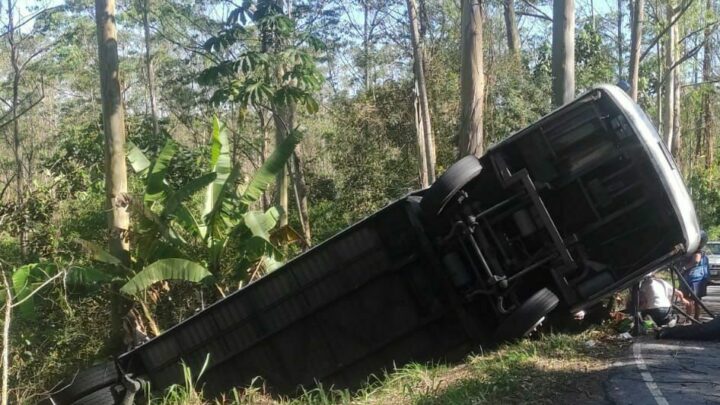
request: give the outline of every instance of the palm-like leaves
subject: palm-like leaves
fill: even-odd
[[[72,289],[87,289],[112,281],[114,277],[94,268],[71,266],[63,271],[55,263],[45,262],[27,264],[16,268],[12,274],[12,281],[13,295],[15,303],[21,303],[18,307],[19,315],[26,320],[34,320],[37,314],[35,307],[35,296],[31,296],[48,281],[54,277],[58,277],[60,272],[64,271],[63,285]],[[6,297],[4,293],[0,297],[0,302],[5,301]]]
[[[202,215],[204,223],[201,227],[200,234],[204,236],[210,249],[216,244],[222,243],[223,235],[227,233],[226,230],[234,225],[231,220],[233,210],[231,206],[234,195],[235,182],[239,176],[239,170],[232,167],[227,132],[226,128],[215,118],[213,124],[211,155],[211,171],[216,174],[215,180],[208,185]]]
[[[120,290],[122,292],[128,295],[135,295],[157,282],[167,280],[180,280],[192,282],[200,282],[207,279],[212,276],[204,267],[197,263],[190,260],[175,258],[164,259],[158,260],[147,266],[130,279]]]
[[[18,268],[12,273],[12,278],[15,300],[19,302],[23,300],[40,284],[42,279],[48,278],[47,271],[51,269],[46,269],[41,265],[37,263],[31,263]],[[27,319],[33,319],[35,316],[34,301],[30,299],[25,301],[19,308],[20,315]]]
[[[133,142],[128,142],[126,154],[131,166],[135,172],[139,174],[144,172],[151,166],[151,162],[147,158],[140,148],[138,148]]]
[[[165,206],[160,216],[166,220],[176,220],[180,226],[192,235],[198,235],[203,238],[205,237],[205,231],[206,227],[200,225],[190,211],[182,202],[190,197],[194,194],[215,181],[217,177],[217,173],[212,172],[201,176],[191,181],[179,190],[175,191],[165,202]]]
[[[280,215],[279,211],[274,206],[264,213],[257,211],[252,211],[248,212],[243,216],[244,224],[250,231],[254,237],[256,236],[270,242],[270,232],[275,226]]]
[[[123,267],[122,261],[108,252],[96,243],[87,240],[77,239],[76,241],[81,247],[90,257],[92,259],[99,262],[104,263],[121,268]]]
[[[275,150],[258,170],[248,184],[240,198],[236,194],[235,183],[240,172],[235,168],[230,170],[229,175],[225,176],[226,167],[225,163],[230,161],[226,130],[216,119],[213,126],[213,143],[211,161],[213,171],[221,171],[215,181],[208,187],[203,214],[206,241],[208,250],[208,266],[215,271],[219,269],[224,250],[231,235],[244,235],[239,228],[244,228],[250,231],[248,237],[260,237],[263,241],[263,254],[253,255],[253,259],[259,260],[263,257],[271,257],[277,262],[280,255],[270,241],[269,233],[275,227],[279,214],[275,208],[265,213],[247,210],[253,203],[257,202],[284,167],[302,137],[300,131],[293,131]],[[245,243],[256,244],[260,242],[252,242],[248,239]],[[258,249],[251,249],[255,253]]]
[[[253,177],[246,188],[241,198],[241,203],[247,207],[259,200],[259,199],[276,177],[283,169],[293,152],[296,146],[302,139],[302,135],[298,130],[293,130],[283,142],[277,146],[275,150],[258,170]]]
[[[146,202],[161,201],[167,198],[167,192],[169,189],[165,181],[165,178],[171,161],[177,150],[177,144],[169,139],[162,148],[155,161],[151,166],[147,176],[144,200]]]
[[[150,263],[132,276],[120,290],[129,295],[135,295],[159,281],[171,279],[199,282],[206,279],[219,270],[226,246],[230,237],[240,237],[245,258],[250,262],[260,262],[266,270],[272,270],[280,265],[280,254],[271,241],[270,233],[276,225],[279,213],[275,208],[262,212],[248,210],[260,198],[282,170],[302,137],[298,131],[293,131],[276,149],[255,174],[239,197],[235,186],[240,174],[239,168],[233,166],[226,127],[218,119],[214,119],[213,126],[209,172],[189,182],[179,189],[173,190],[165,181],[173,157],[179,148],[171,139],[167,141],[153,163],[133,144],[128,144],[128,159],[135,172],[145,176],[145,191],[142,201],[142,221],[138,234],[146,239],[139,243],[140,253],[139,257]],[[118,274],[129,274],[131,269],[123,269],[120,261],[95,244],[85,241],[78,241],[93,259],[109,264],[121,270]],[[185,255],[193,249],[182,235],[193,237],[202,242],[206,251],[203,263],[189,260]],[[205,196],[198,221],[184,202],[204,187]]]

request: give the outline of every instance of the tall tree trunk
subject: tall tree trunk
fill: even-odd
[[[692,118],[688,112],[687,116],[688,120],[694,119],[694,124],[693,139],[689,138],[690,133],[686,134],[688,135],[685,146],[687,159],[686,160],[686,168],[688,173],[692,173],[694,169],[698,164],[701,158],[704,159],[700,147],[702,145],[703,125],[703,106],[702,87],[700,87],[701,93],[701,104],[695,115]],[[701,79],[701,73],[702,65],[700,64],[698,56],[696,54],[693,66],[693,83],[700,83]],[[694,42],[694,47],[698,47],[698,38],[696,38]]]
[[[552,81],[553,105],[558,106],[568,103],[574,99],[575,91],[575,42],[574,35],[575,31],[574,0],[556,0],[553,4],[553,27],[552,50]]]
[[[3,280],[3,286],[5,294],[3,327],[2,344],[2,392],[0,403],[2,405],[9,405],[9,375],[11,347],[10,346],[10,335],[13,310],[13,291],[11,283],[12,278],[7,276],[5,268],[0,264],[0,270]]]
[[[299,153],[295,151],[292,157],[294,190],[298,207],[299,215],[304,238],[306,243],[304,248],[309,248],[312,244],[312,235],[309,217],[308,204],[307,189],[302,161]]]
[[[364,67],[364,78],[365,90],[369,91],[371,87],[370,72],[370,53],[369,48],[370,44],[369,31],[369,5],[367,1],[363,1],[363,45]]]
[[[630,89],[631,87],[630,94],[632,99],[637,101],[638,97],[639,73],[640,58],[642,39],[642,28],[644,17],[644,0],[636,0],[631,4],[635,4],[632,11],[633,12],[631,35],[631,49],[629,75]]]
[[[675,127],[674,122],[675,90],[675,78],[673,65],[675,60],[676,24],[668,30],[664,48],[665,56],[664,82],[663,91],[664,96],[663,105],[663,117],[662,121],[663,135],[663,139],[669,151],[673,149],[673,131]],[[672,4],[667,4],[666,11],[667,21],[672,21],[675,14],[675,10]]]
[[[123,105],[121,95],[118,66],[117,33],[115,23],[115,0],[96,0],[95,4],[102,110],[104,138],[106,210],[108,214],[109,242],[109,251],[126,266],[130,266],[129,241],[128,237],[129,221],[127,186],[127,176],[125,156],[125,131]],[[126,313],[125,308],[126,302],[113,290],[111,303],[112,345],[118,344],[121,340],[123,331],[122,322]]]
[[[714,115],[713,102],[715,93],[713,84],[704,84],[702,91],[702,113],[703,117],[702,130],[702,135],[704,142],[705,167],[709,168],[713,166],[715,158],[715,146],[714,123],[715,119]],[[705,82],[710,82],[713,77],[712,57],[714,50],[711,36],[713,32],[709,24],[705,29],[704,34],[705,40],[703,52],[702,79]],[[706,0],[706,16],[713,11],[713,0]]]
[[[702,150],[704,141],[703,136],[704,130],[703,126],[704,120],[704,112],[702,108],[701,108],[695,120],[695,136],[693,148],[690,152],[689,165],[689,170],[692,171],[696,167],[702,163],[703,163],[706,158]]]
[[[151,52],[150,35],[150,31],[148,17],[150,6],[150,0],[143,0],[143,7],[142,11],[144,35],[145,55],[145,60],[148,90],[154,135],[159,135],[159,129],[155,88],[155,83],[153,61]]]
[[[96,15],[103,125],[105,140],[105,180],[107,197],[108,223],[110,234],[110,251],[125,263],[129,265],[129,245],[127,237],[127,233],[129,226],[129,217],[127,208],[127,177],[125,157],[125,136],[124,111],[121,96],[118,65],[117,34],[115,23],[115,0],[96,0]]]
[[[435,178],[435,165],[436,159],[434,139],[432,131],[426,83],[424,69],[424,52],[423,45],[420,38],[418,14],[416,0],[407,0],[407,4],[410,26],[413,49],[414,63],[414,72],[416,80],[416,87],[418,94],[419,110],[423,131],[424,151],[426,155],[425,159],[427,176],[430,183],[434,182]]]
[[[514,0],[506,0],[503,4],[507,39],[509,52],[518,59],[520,58],[520,45],[519,32],[518,30],[514,7]]]
[[[678,166],[683,167],[684,161],[682,154],[683,146],[683,141],[681,129],[681,105],[682,101],[681,86],[681,82],[679,73],[679,69],[675,68],[673,73],[674,77],[673,84],[674,88],[673,93],[674,98],[673,109],[673,136],[672,153]],[[675,61],[678,57],[678,53],[676,52]]]
[[[425,140],[420,107],[419,93],[417,79],[414,82],[413,104],[414,108],[414,118],[418,148],[419,174],[420,184],[422,188],[426,188],[430,185],[427,169],[428,168],[427,161],[427,156],[425,148]]]
[[[18,209],[24,210],[25,192],[24,188],[25,180],[25,176],[23,162],[22,143],[19,126],[19,118],[18,114],[19,102],[19,90],[21,75],[21,71],[18,58],[19,58],[18,48],[15,38],[14,13],[15,9],[15,3],[11,0],[7,0],[7,13],[8,17],[7,34],[8,45],[10,49],[10,61],[12,69],[12,95],[10,107],[11,108],[13,152],[15,163],[16,174],[15,179],[16,202]],[[21,223],[18,232],[18,243],[20,250],[21,259],[24,260],[27,256],[27,232],[26,225]]]
[[[478,157],[482,155],[484,145],[483,118],[484,85],[485,80],[483,62],[483,19],[482,0],[462,0],[461,33],[461,109],[459,143],[459,152],[461,157],[466,155],[473,154]]]
[[[617,67],[618,81],[622,80],[623,76],[623,68],[624,64],[623,57],[623,39],[624,41],[622,26],[623,28],[623,7],[622,0],[617,0],[617,63]]]
[[[663,93],[663,86],[660,84],[658,84],[656,90],[656,109],[657,127],[662,129],[663,125],[663,104],[662,102],[664,94]],[[657,63],[657,77],[662,79],[663,75],[663,58],[660,56],[663,55],[663,50],[661,45],[661,41],[657,41],[656,45]]]
[[[420,38],[424,39],[430,26],[430,24],[425,0],[418,0],[418,15],[420,34]]]

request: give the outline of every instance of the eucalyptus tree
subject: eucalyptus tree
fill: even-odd
[[[552,47],[552,90],[553,106],[559,106],[565,104],[573,100],[575,96],[575,4],[574,0],[557,0],[553,2],[553,24]]]
[[[155,83],[155,72],[153,60],[153,55],[151,49],[151,36],[149,18],[151,4],[151,0],[138,0],[137,5],[142,16],[143,34],[145,53],[144,57],[145,61],[145,65],[148,95],[152,122],[153,126],[153,130],[156,136],[159,134],[157,102]]]
[[[103,124],[103,130],[105,137],[105,180],[107,200],[110,252],[117,257],[127,266],[130,262],[128,230],[130,225],[129,220],[127,188],[127,173],[125,159],[125,125],[124,110],[120,86],[117,35],[115,8],[115,0],[96,0],[95,11],[96,17]]]
[[[702,79],[704,83],[702,87],[702,129],[701,136],[703,140],[705,152],[705,164],[706,168],[711,168],[715,162],[715,149],[716,145],[715,138],[715,109],[713,104],[716,97],[715,86],[711,83],[715,80],[713,72],[715,45],[713,37],[714,30],[712,25],[705,21],[706,26],[703,31],[704,39],[702,70]],[[705,19],[711,19],[716,16],[712,0],[706,0],[705,7]],[[698,138],[698,144],[702,143]]]
[[[96,0],[95,4],[102,111],[104,139],[106,208],[108,218],[109,246],[111,254],[118,259],[122,265],[129,267],[130,261],[129,228],[130,228],[129,199],[127,192],[127,174],[125,156],[125,123],[123,101],[120,87],[117,34],[115,8],[115,0]],[[114,341],[119,342],[122,334],[122,320],[125,315],[124,304],[119,296],[113,294],[112,307],[112,332]]]
[[[630,2],[632,19],[631,29],[630,60],[628,76],[629,76],[630,91],[630,95],[633,100],[637,101],[638,97],[639,75],[640,67],[640,56],[642,40],[644,13],[644,0],[636,0]]]
[[[623,0],[617,0],[617,27],[617,39],[616,43],[617,53],[617,81],[623,80],[624,76],[623,74],[625,65],[624,54],[624,33],[623,27],[624,13]]]
[[[415,77],[415,82],[416,98],[415,102],[416,116],[416,127],[419,149],[419,160],[421,163],[420,173],[421,187],[427,187],[435,181],[435,165],[436,161],[435,144],[433,136],[425,75],[425,61],[424,63],[425,51],[421,38],[420,25],[418,15],[418,7],[415,0],[407,0],[407,7],[413,52],[413,69]]]
[[[462,0],[461,37],[461,48],[460,115],[459,150],[461,156],[473,154],[479,157],[483,152],[484,143],[483,130],[484,75],[483,56],[483,0]]]
[[[520,39],[515,10],[515,0],[504,0],[503,6],[507,40],[508,44],[508,49],[511,54],[520,60],[521,50]]]

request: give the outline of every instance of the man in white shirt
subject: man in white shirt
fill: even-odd
[[[652,318],[656,325],[661,326],[668,324],[671,320],[671,312],[673,294],[685,305],[689,304],[682,293],[677,289],[673,289],[672,285],[666,281],[655,277],[654,273],[645,278],[641,283],[640,288],[640,309],[643,317],[648,315]]]

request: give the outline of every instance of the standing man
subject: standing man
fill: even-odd
[[[682,274],[686,283],[682,283],[681,288],[685,295],[690,295],[691,292],[699,299],[706,295],[706,286],[709,279],[708,259],[700,249],[691,257]],[[696,300],[694,303],[693,317],[698,320],[700,313],[700,303]]]

